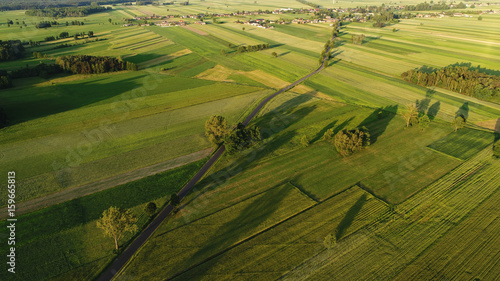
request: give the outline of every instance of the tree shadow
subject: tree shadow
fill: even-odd
[[[337,120],[335,120],[326,126],[319,132],[316,135],[311,141],[311,143],[312,143],[321,139],[324,135],[326,131],[334,127],[337,122]],[[334,128],[333,133],[334,134],[336,134],[345,128],[354,118],[355,117],[352,117],[348,119],[343,121],[343,122]]]
[[[430,104],[431,99],[427,97],[426,98],[419,100],[417,98],[416,102],[416,106],[418,111],[420,112],[424,112],[424,113],[428,111]]]
[[[468,120],[469,114],[469,102],[465,102],[458,110],[455,114],[455,118],[461,116],[466,120]]]
[[[79,108],[87,106],[113,97],[140,86],[140,81],[146,74],[135,77],[106,83],[106,77],[97,80],[95,79],[86,82],[57,84],[49,86],[38,87],[37,94],[28,99],[23,100],[19,99],[4,105],[5,111],[9,117],[10,125],[14,125],[20,123]],[[18,91],[22,93],[27,90],[23,88],[19,89],[13,88],[11,92]]]
[[[428,66],[424,65],[418,69],[416,70],[422,72],[429,74],[437,71],[439,69],[431,67]]]
[[[367,199],[367,195],[363,194],[348,211],[342,220],[337,227],[336,232],[336,239],[339,240],[344,235],[347,230],[352,224],[356,216],[362,208]]]
[[[370,143],[372,144],[376,142],[378,138],[384,133],[391,120],[396,116],[398,105],[391,105],[375,109],[368,117],[359,124],[359,127],[365,127],[369,130],[370,136]]]
[[[236,160],[228,166],[217,170],[200,181],[197,185],[198,190],[203,190],[208,191],[216,188],[230,178],[235,176],[241,172],[246,170],[254,163],[278,149],[289,142],[298,134],[294,131],[284,131],[295,123],[304,118],[316,108],[315,105],[301,108],[297,110],[294,110],[297,106],[306,102],[313,98],[311,95],[299,95],[284,102],[274,109],[261,116],[255,124],[257,127],[261,128],[261,135],[263,143],[255,147],[249,149],[236,155]],[[197,199],[204,192],[199,192],[196,196],[189,200],[186,204]]]
[[[286,182],[280,182],[271,188],[260,198],[247,205],[236,217],[219,226],[218,229],[207,242],[186,261],[183,266],[179,266],[179,269],[193,266],[194,267],[204,263],[206,259],[223,251],[229,247],[253,234],[254,230],[260,226],[277,211],[281,203],[288,195],[292,189],[286,187]],[[204,266],[200,266],[195,270],[197,276],[201,276],[211,269],[209,264]],[[182,275],[182,273],[175,277]]]
[[[495,138],[494,142],[498,142],[496,141],[500,140],[500,118],[498,118],[494,128],[495,132],[494,131],[495,137]]]
[[[433,121],[438,113],[440,109],[440,101],[437,101],[428,108],[427,113],[428,116],[431,121]]]
[[[456,67],[454,66],[462,67],[466,67],[470,70],[472,71],[476,71],[480,73],[483,73],[496,76],[500,76],[500,70],[497,70],[485,68],[481,68],[480,64],[476,67],[474,67],[473,68],[472,63],[468,62],[468,63],[463,62],[461,63],[457,63],[449,65],[448,67]]]
[[[290,51],[286,51],[286,52],[279,54],[278,57],[281,57],[286,55],[292,52]]]
[[[436,93],[435,89],[427,89],[426,93],[426,97],[428,98],[432,98],[435,94]]]

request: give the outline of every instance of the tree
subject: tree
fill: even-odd
[[[227,132],[227,127],[226,120],[225,118],[221,116],[213,115],[206,121],[205,126],[205,134],[208,138],[208,139],[214,146],[218,146],[222,144],[225,136]]]
[[[278,55],[276,52],[272,52],[272,56],[276,58]]]
[[[153,202],[149,202],[145,207],[144,210],[146,214],[148,214],[151,218],[154,215],[157,209],[157,205]]]
[[[89,31],[88,34],[88,36],[89,38],[94,36],[94,32],[93,31]]]
[[[483,19],[482,16],[479,16],[478,19],[480,21]]]
[[[112,19],[110,18],[108,18],[109,23],[113,22],[112,21]]]
[[[226,135],[224,139],[224,143],[226,150],[227,154],[233,154],[238,151],[246,149],[251,147],[257,143],[261,141],[260,129],[256,127],[250,127],[248,128],[239,122],[234,129],[230,133]]]
[[[110,207],[109,209],[104,211],[102,216],[97,222],[97,227],[103,229],[107,235],[113,238],[115,242],[115,249],[118,250],[119,246],[118,241],[123,237],[124,233],[129,232],[134,232],[138,229],[136,224],[137,220],[130,210],[125,210],[120,208],[114,207]]]
[[[430,120],[427,114],[423,114],[419,119],[418,121],[419,127],[421,130],[425,130],[429,125],[430,124]]]
[[[418,122],[418,111],[415,105],[413,104],[409,104],[411,105],[406,105],[406,107],[405,111],[403,111],[402,115],[404,118],[406,122],[406,127],[407,127],[411,126],[417,122]]]
[[[457,132],[457,131],[465,126],[466,120],[464,116],[463,115],[459,115],[453,120],[452,124],[454,127],[455,128],[455,132]]]
[[[353,153],[361,150],[366,147],[370,145],[370,135],[366,127],[361,127],[363,128],[358,128],[354,130],[347,130],[345,129],[335,135],[334,140],[334,144],[338,152],[343,156],[347,156]]]
[[[245,31],[245,27],[242,27],[242,30]]]
[[[336,236],[333,234],[328,234],[324,239],[323,243],[326,248],[328,249],[332,249],[336,243]]]
[[[223,49],[221,49],[221,54],[224,55],[226,54],[226,51]]]
[[[333,129],[331,128],[329,129],[325,132],[323,136],[323,140],[325,140],[325,141],[333,143],[334,141],[335,134]]]
[[[180,200],[177,194],[175,193],[173,193],[170,198],[169,202],[172,207],[173,207],[175,213],[176,212],[177,212],[178,209],[177,209],[180,204]]]

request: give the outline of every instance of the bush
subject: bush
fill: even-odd
[[[370,145],[370,136],[366,127],[361,127],[363,128],[358,128],[354,130],[347,130],[345,129],[335,135],[335,141],[334,139],[335,146],[338,152],[343,156],[347,156],[357,151],[361,150],[365,147]]]
[[[300,145],[301,143],[302,147],[308,147],[310,143],[306,135],[303,135],[300,140]]]
[[[493,146],[493,156],[496,158],[500,158],[500,141],[496,141],[498,142]]]
[[[323,243],[324,245],[327,249],[331,249],[335,246],[336,242],[336,236],[332,234],[328,234],[324,239]]]

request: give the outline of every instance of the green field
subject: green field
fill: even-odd
[[[498,275],[498,211],[500,162],[491,158],[491,145],[495,138],[491,125],[500,115],[500,98],[483,101],[443,89],[423,87],[403,81],[400,73],[424,66],[439,68],[458,63],[468,63],[492,74],[500,71],[500,15],[482,14],[483,19],[458,17],[404,19],[384,28],[373,28],[371,22],[344,22],[328,67],[298,86],[272,99],[250,123],[261,128],[263,139],[255,148],[233,155],[224,155],[183,201],[179,212],[167,219],[118,276],[117,280],[216,280],[418,280],[427,279],[494,280]],[[186,27],[122,27],[127,17],[157,15],[180,15],[311,7],[296,1],[192,1],[187,5],[117,5],[109,12],[82,17],[56,19],[61,23],[76,20],[86,23],[82,26],[62,25],[38,30],[33,24],[50,18],[26,17],[23,11],[0,11],[0,39],[39,40],[65,32],[94,32],[98,41],[70,38],[41,43],[40,47],[27,47],[25,58],[0,63],[0,68],[8,71],[53,61],[59,55],[118,56],[137,65],[140,70],[90,75],[61,74],[45,79],[39,77],[15,79],[13,88],[0,90],[0,103],[11,123],[0,131],[0,173],[15,170],[18,187],[15,200],[29,205],[35,199],[44,201],[48,207],[28,213],[18,210],[17,248],[19,272],[14,280],[94,280],[115,257],[112,240],[96,227],[96,221],[109,206],[129,208],[139,217],[138,226],[143,229],[149,221],[143,209],[150,200],[164,206],[170,194],[179,190],[207,159],[121,185],[110,184],[90,195],[79,191],[87,185],[121,176],[211,148],[204,134],[204,122],[213,114],[225,116],[231,126],[244,120],[262,99],[318,68],[318,58],[331,33],[330,23],[277,25],[273,30],[234,23],[238,20],[313,18],[312,14],[275,14],[221,17],[217,25],[207,16],[205,25],[190,24]],[[343,157],[322,136],[328,130],[352,129],[365,125],[371,133],[371,146],[349,157]],[[407,128],[401,115],[406,104],[418,102],[432,121],[428,129]],[[455,133],[450,122],[460,110],[467,110],[467,126]],[[270,44],[267,50],[239,54],[234,46]],[[381,5],[380,1],[335,2],[335,6]],[[338,241],[332,250],[326,250],[322,241],[327,234],[334,234]],[[72,189],[77,198],[60,203],[51,199]],[[362,45],[352,44],[351,35],[364,34],[367,38]],[[25,21],[28,26],[6,25],[6,20]],[[309,0],[328,8],[332,1]],[[135,235],[129,233],[121,242],[126,246]],[[48,55],[39,60],[31,56],[34,51]],[[300,142],[304,136],[311,142],[306,148]],[[168,21],[196,20],[177,16]],[[497,10],[498,5],[479,8]],[[6,198],[6,188],[0,194]]]

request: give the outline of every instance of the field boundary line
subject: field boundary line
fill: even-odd
[[[18,203],[18,214],[20,215],[32,212],[64,202],[90,195],[95,193],[113,188],[117,186],[141,179],[150,176],[189,164],[202,159],[210,155],[212,148],[208,148],[200,151],[170,159],[166,161],[138,169],[133,170],[110,177],[102,179],[96,181],[66,189],[40,197]],[[0,221],[7,217],[7,206],[0,208]],[[75,190],[80,192],[78,194],[74,194]]]

